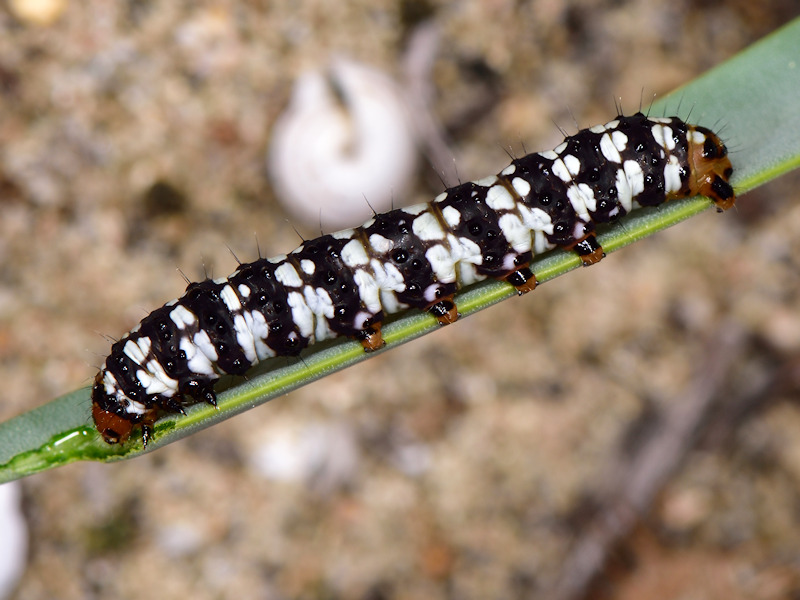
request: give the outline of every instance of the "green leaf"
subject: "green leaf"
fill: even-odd
[[[730,148],[735,171],[733,183],[739,195],[800,165],[800,76],[798,48],[800,18],[691,83],[653,104],[651,114],[690,114],[689,120],[718,130]],[[109,446],[102,441],[91,423],[89,389],[85,388],[59,398],[43,406],[0,424],[0,483],[63,464],[81,460],[113,461],[142,454],[141,441],[134,439],[122,446]],[[147,451],[153,450],[378,353],[365,354],[359,344],[347,339],[316,345],[291,365],[279,359],[257,367],[248,381],[229,379],[229,388],[219,395],[219,411],[204,405],[191,406],[186,416],[169,416],[159,420]],[[618,224],[601,233],[598,239],[608,253],[706,210],[712,204],[702,197],[669,203],[657,209],[637,211]],[[437,322],[428,315],[412,311],[385,324],[383,331],[389,349],[439,328]],[[515,294],[514,288],[504,283],[489,281],[470,288],[456,297],[460,314],[467,316]],[[580,266],[580,261],[572,252],[554,251],[537,258],[531,266],[542,283]]]

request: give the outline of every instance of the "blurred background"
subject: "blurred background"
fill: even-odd
[[[368,600],[506,598],[800,598],[800,409],[800,356],[798,175],[790,175],[745,196],[726,215],[708,213],[535,290],[144,457],[116,465],[74,464],[22,480],[20,505],[30,533],[25,570],[10,598],[283,598]],[[335,223],[343,197],[354,195],[324,179],[382,151],[385,163],[368,163],[363,193],[370,202],[404,205],[428,200],[442,190],[441,180],[481,178],[503,169],[511,153],[553,148],[567,132],[610,120],[618,104],[629,113],[697,76],[800,14],[794,0],[700,2],[642,0],[418,2],[414,0],[225,2],[9,0],[0,5],[0,373],[3,383],[0,420],[90,383],[111,342],[186,286],[176,267],[192,279],[229,274],[240,260],[283,253]],[[279,125],[308,96],[332,112],[333,124],[317,123],[322,107],[291,125]],[[301,214],[289,188],[313,174],[323,182],[298,194],[323,201]],[[335,149],[329,163],[312,161],[318,137]],[[306,95],[294,91],[303,77],[318,77]],[[341,62],[360,65],[360,75],[341,74]],[[391,96],[413,108],[393,112]],[[392,134],[371,127],[387,119]],[[278,144],[281,127],[294,133]]]

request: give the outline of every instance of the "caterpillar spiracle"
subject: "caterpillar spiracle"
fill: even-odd
[[[345,335],[360,341],[366,352],[382,348],[381,324],[385,316],[408,308],[427,310],[445,325],[459,318],[453,296],[460,288],[487,277],[505,280],[522,293],[535,289],[537,281],[529,266],[533,256],[557,247],[574,250],[586,266],[599,262],[605,254],[595,238],[596,224],[614,221],[640,206],[656,206],[672,199],[700,195],[710,197],[720,211],[734,206],[734,191],[729,182],[733,170],[724,143],[706,127],[688,124],[676,117],[656,118],[637,113],[577,132],[551,151],[532,153],[517,159],[497,175],[449,188],[430,202],[375,215],[362,225],[307,241],[287,255],[243,264],[228,277],[189,284],[184,295],[153,311],[114,345],[94,381],[91,412],[98,430],[108,444],[125,442],[138,425],[145,446],[157,418],[164,413],[183,413],[186,405],[200,401],[217,406],[214,384],[223,374],[242,375],[257,363],[276,356],[291,356],[319,340]]]

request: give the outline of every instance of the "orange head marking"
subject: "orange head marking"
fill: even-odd
[[[125,442],[130,436],[132,430],[135,424],[110,411],[105,410],[96,403],[92,404],[92,414],[96,427],[106,443],[113,444]]]
[[[142,434],[145,445],[149,436],[149,428],[154,422],[157,416],[157,412],[155,408],[148,409],[142,414],[119,412],[119,402],[115,396],[107,393],[103,381],[105,369],[97,374],[92,392],[92,415],[96,428],[106,443],[111,444],[123,443],[128,440],[134,428],[138,425],[142,425]]]
[[[697,126],[690,126],[688,133],[688,156],[694,176],[690,182],[690,190],[693,195],[703,195],[712,199],[719,210],[726,210],[734,206],[735,196],[734,191],[729,182],[733,170],[726,147],[717,135],[705,127]]]

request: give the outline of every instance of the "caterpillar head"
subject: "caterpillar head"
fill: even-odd
[[[124,443],[130,436],[135,426],[141,423],[143,441],[146,446],[150,428],[156,417],[155,410],[147,411],[141,414],[132,413],[126,410],[126,405],[121,402],[115,394],[109,394],[106,388],[103,376],[106,370],[102,370],[97,375],[92,392],[92,416],[97,429],[106,443],[112,444]]]

